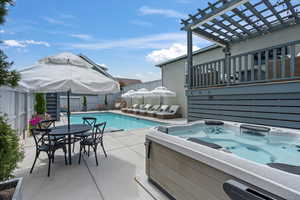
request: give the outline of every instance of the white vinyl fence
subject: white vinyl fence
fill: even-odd
[[[32,93],[28,93],[17,89],[13,89],[8,87],[0,87],[0,115],[6,115],[8,119],[8,123],[12,126],[12,128],[16,129],[19,135],[21,135],[26,130],[28,126],[28,122],[30,119],[34,111],[34,97]]]
[[[97,110],[101,110],[104,108],[108,109],[109,108],[113,108],[116,100],[120,97],[120,93],[115,93],[117,94],[110,94],[104,95],[92,96],[86,95],[87,99],[87,110],[92,111]],[[72,112],[81,111],[83,110],[83,96],[71,96],[70,99],[70,109]],[[66,111],[67,109],[67,97],[65,96],[60,96],[60,107],[61,111]],[[105,99],[106,97],[106,101],[105,103]],[[104,104],[107,103],[106,105]]]

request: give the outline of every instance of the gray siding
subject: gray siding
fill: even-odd
[[[233,121],[245,123],[251,123],[271,126],[275,126],[300,129],[300,81],[295,82],[254,85],[219,88],[211,88],[199,90],[191,90],[187,91],[188,103],[188,121],[194,121],[204,119],[215,119]]]

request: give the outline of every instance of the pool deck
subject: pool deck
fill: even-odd
[[[104,139],[104,143],[108,156],[106,159],[101,149],[98,150],[99,167],[96,166],[94,155],[91,154],[90,157],[84,156],[80,166],[78,163],[78,143],[76,146],[75,153],[73,153],[73,164],[66,166],[64,163],[63,153],[59,149],[55,156],[55,162],[51,168],[51,176],[47,178],[47,166],[48,160],[45,153],[41,154],[32,174],[29,173],[34,157],[35,151],[34,143],[32,137],[28,137],[23,141],[25,154],[25,158],[19,166],[20,168],[15,171],[15,175],[19,177],[24,177],[24,187],[23,200],[36,200],[41,199],[45,200],[60,199],[92,200],[96,199],[103,200],[150,200],[167,199],[164,195],[159,192],[155,187],[145,181],[145,151],[144,146],[145,136],[149,128],[135,130],[115,132],[105,134]],[[185,119],[167,120],[159,120],[147,117],[140,117],[142,118],[166,123],[177,124],[181,124],[185,123]],[[64,119],[56,125],[63,125],[66,120]],[[118,111],[108,111],[120,114],[125,114]],[[136,115],[126,114],[127,115],[137,117]]]

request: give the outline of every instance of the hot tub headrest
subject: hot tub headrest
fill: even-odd
[[[205,124],[208,125],[224,125],[224,122],[223,121],[211,120],[205,120]]]
[[[186,140],[197,143],[198,144],[199,144],[215,149],[221,149],[222,147],[222,146],[212,143],[207,142],[197,138],[189,138]]]
[[[268,163],[267,165],[273,168],[280,169],[278,170],[286,171],[286,172],[298,175],[300,175],[300,166],[296,166],[283,163]]]
[[[168,127],[164,126],[158,126],[157,130],[164,133],[168,133]]]

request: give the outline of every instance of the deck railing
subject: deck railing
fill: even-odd
[[[250,52],[245,53],[221,59],[206,63],[199,64],[192,67],[190,76],[192,89],[197,88],[214,87],[218,86],[237,85],[253,83],[266,82],[289,80],[300,79],[300,40],[288,43],[279,45]]]

